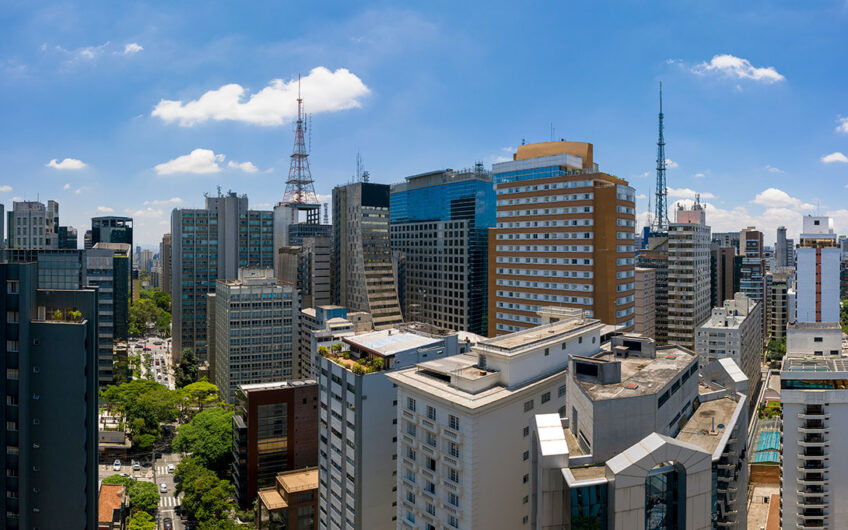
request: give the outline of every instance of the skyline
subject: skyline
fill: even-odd
[[[778,224],[797,239],[803,213],[831,215],[837,232],[848,233],[848,209],[841,206],[848,192],[848,99],[839,88],[848,75],[833,67],[848,60],[848,39],[841,30],[848,19],[848,4],[836,1],[814,7],[759,2],[742,9],[729,2],[707,6],[660,4],[646,9],[634,2],[544,9],[530,6],[505,18],[496,5],[486,11],[471,5],[434,4],[429,11],[399,10],[382,3],[353,7],[338,3],[304,14],[285,6],[137,5],[122,10],[104,2],[87,5],[66,4],[36,9],[10,5],[0,25],[12,37],[0,45],[0,93],[7,126],[0,133],[0,201],[10,208],[15,197],[59,201],[61,223],[85,232],[93,215],[133,216],[138,244],[154,247],[169,228],[171,207],[202,207],[204,192],[214,194],[216,186],[248,195],[252,208],[269,209],[282,198],[292,145],[297,76],[302,74],[305,108],[312,116],[310,161],[318,195],[328,201],[332,187],[350,180],[359,151],[374,182],[394,184],[409,175],[440,168],[485,165],[508,158],[523,139],[528,143],[562,138],[593,143],[600,170],[627,179],[637,191],[641,225],[654,187],[659,81],[663,82],[671,221],[675,201],[690,199],[699,191],[713,232],[757,226],[771,245]],[[618,35],[614,43],[599,37],[612,31]]]

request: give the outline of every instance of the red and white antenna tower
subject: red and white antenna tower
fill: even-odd
[[[298,116],[296,124],[294,147],[291,157],[290,169],[282,202],[284,204],[312,206],[304,209],[321,209],[315,191],[308,158],[308,153],[305,142],[304,126],[305,116],[303,110],[303,101],[300,90],[300,76],[298,76]]]

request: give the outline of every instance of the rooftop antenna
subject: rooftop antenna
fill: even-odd
[[[553,142],[555,137],[555,129],[553,124],[551,121],[550,128],[550,141]]]
[[[356,158],[355,173],[354,178],[355,182],[362,182],[367,183],[370,179],[370,175],[368,171],[364,169],[364,164],[362,160],[360,152],[357,152]]]
[[[656,196],[655,212],[652,230],[657,233],[664,233],[668,231],[669,220],[667,210],[666,160],[665,153],[664,128],[664,117],[662,107],[662,85],[660,81],[659,90],[658,138],[657,147],[657,170],[655,198]]]
[[[301,96],[301,79],[299,74],[298,79],[298,112],[295,131],[295,137],[288,178],[286,182],[286,187],[282,203],[302,206],[308,217],[310,211],[320,212],[320,206],[315,191],[308,158],[309,154],[306,148],[304,135],[305,123],[305,116],[303,110],[303,100]]]

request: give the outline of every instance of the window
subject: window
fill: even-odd
[[[447,501],[449,505],[455,506],[459,506],[459,499],[457,495],[451,492],[449,492]]]
[[[409,491],[407,491],[406,496],[407,501],[413,504],[415,504],[415,496],[413,492]]]
[[[563,385],[558,388],[558,397],[561,397],[565,396],[566,392],[566,387],[567,386]]]
[[[427,417],[432,420],[436,421],[436,409],[433,407],[428,405],[427,408]]]
[[[523,454],[523,460],[526,461],[529,459],[529,451],[525,451]]]
[[[453,457],[459,457],[459,452],[458,445],[454,442],[448,442],[449,446],[448,444],[449,454]]]
[[[549,402],[551,398],[551,393],[549,392],[545,392],[547,393],[542,394],[541,399],[541,403],[543,404]]]
[[[661,408],[668,400],[670,398],[670,394],[669,391],[665,391],[658,399],[657,406],[657,408]]]
[[[452,468],[448,468],[448,479],[453,482],[458,483],[459,483],[460,478],[459,477],[459,472]]]
[[[529,475],[527,474],[526,473],[523,477],[523,483],[527,483],[529,479]]]
[[[525,426],[523,429],[523,437],[525,437],[529,436],[529,426]]]
[[[582,344],[583,340],[583,337],[581,336],[579,337],[578,338],[578,344]]]
[[[407,409],[414,412],[416,409],[416,400],[408,396],[407,401]]]
[[[15,280],[7,280],[7,294],[18,294],[19,292],[19,281]]]
[[[814,342],[818,343],[823,342],[823,337],[814,337]]]
[[[524,412],[529,412],[527,411],[533,410],[534,406],[534,400],[530,400],[524,403]]]
[[[459,430],[459,419],[458,417],[453,415],[449,415],[449,427],[454,430]]]
[[[549,353],[549,348],[545,348],[544,350],[544,354],[545,356],[549,356],[550,352]]]
[[[436,460],[432,458],[428,457],[426,459],[426,468],[432,471],[436,471]]]
[[[431,482],[426,482],[424,490],[427,492],[431,494],[435,494],[435,484]]]
[[[406,449],[406,457],[411,460],[414,461],[416,460],[416,453],[412,448],[407,446]]]
[[[448,525],[454,528],[458,528],[459,524],[459,523],[458,519],[454,516],[449,514],[448,519]]]

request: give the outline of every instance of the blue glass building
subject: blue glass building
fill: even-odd
[[[391,239],[399,281],[398,286],[400,302],[406,320],[421,321],[449,328],[485,335],[487,327],[488,228],[496,226],[496,200],[491,175],[479,164],[472,169],[457,171],[445,169],[407,177],[404,182],[392,186],[390,200]]]

